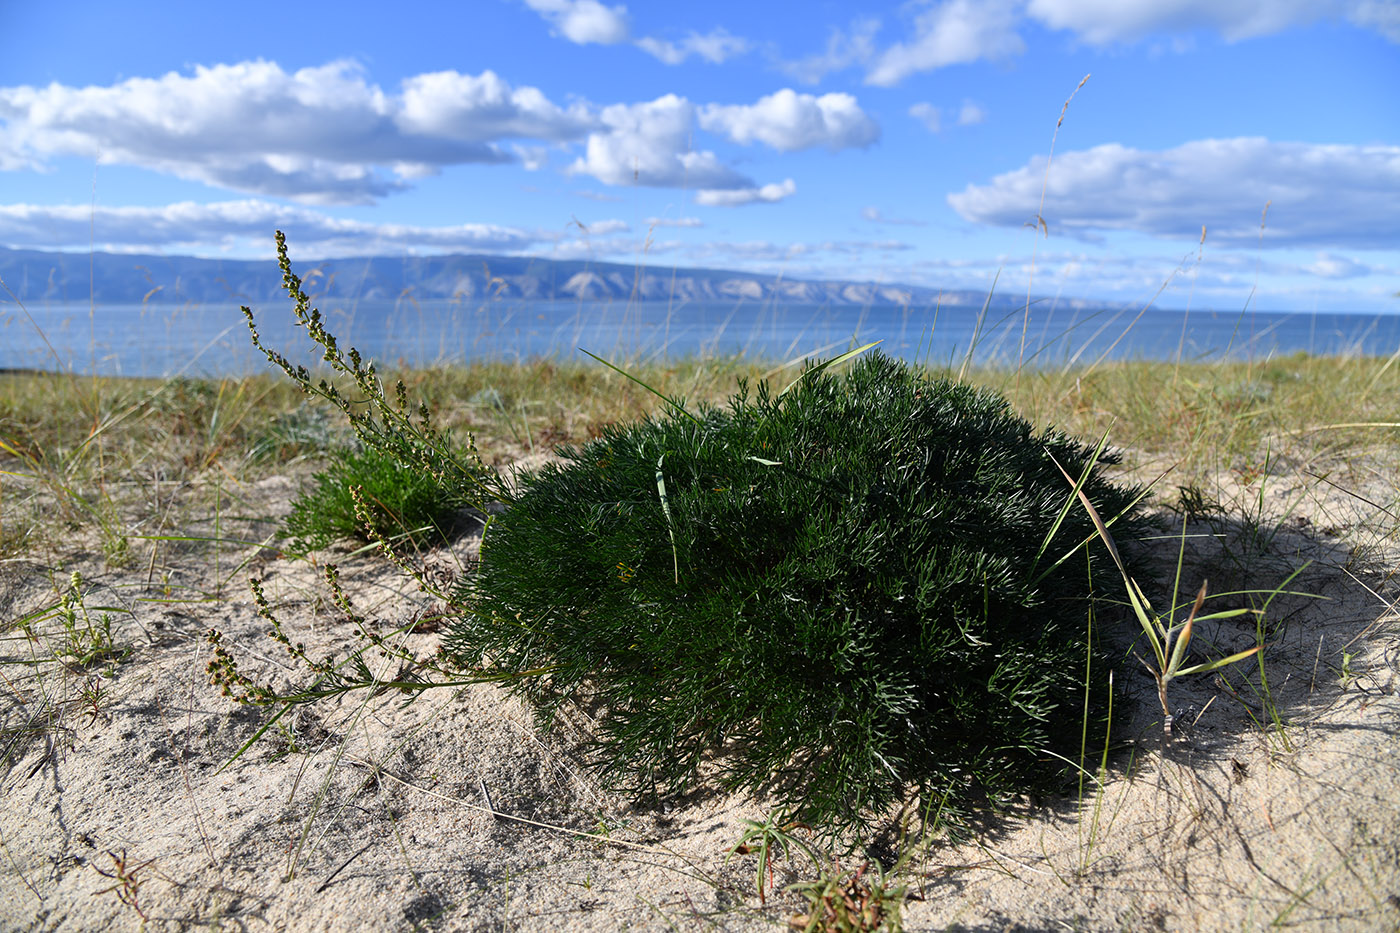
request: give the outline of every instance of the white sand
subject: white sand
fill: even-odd
[[[259,573],[289,633],[315,656],[355,643],[311,566],[251,552],[165,545],[169,594],[139,565],[113,572],[76,546],[65,569],[81,569],[90,581],[89,605],[126,606],[113,631],[132,651],[103,683],[109,698],[90,711],[76,698],[100,667],[34,680],[21,637],[4,641],[5,726],[57,717],[57,729],[2,737],[11,752],[0,777],[0,930],[141,929],[279,930],[463,930],[772,929],[804,908],[784,886],[815,875],[807,863],[779,861],[766,905],[754,893],[755,855],[725,857],[748,819],[765,815],[763,801],[698,797],[664,811],[633,808],[602,793],[582,762],[577,731],[541,734],[523,705],[492,686],[433,691],[410,704],[391,694],[300,708],[232,765],[224,766],[269,712],[230,705],[207,682],[205,629],[216,627],[250,673],[273,677],[287,658],[262,632],[244,581]],[[1280,597],[1270,615],[1286,622],[1263,656],[1284,729],[1274,729],[1245,676],[1257,683],[1252,660],[1222,679],[1209,675],[1174,683],[1171,696],[1189,730],[1164,743],[1154,685],[1135,661],[1121,666],[1132,722],[1119,730],[1134,746],[1115,755],[1104,788],[1078,799],[1028,801],[976,844],[934,843],[909,866],[905,924],[911,930],[1332,930],[1400,930],[1400,632],[1395,542],[1366,537],[1358,522],[1373,511],[1322,484],[1276,477],[1265,512],[1283,525],[1268,551],[1229,561],[1213,539],[1192,540],[1185,589],[1209,575],[1212,591],[1276,584],[1304,559],[1316,562],[1289,587],[1327,598]],[[392,627],[427,600],[379,558],[338,560],[360,610]],[[14,618],[55,598],[43,566],[20,560],[0,566],[0,618]],[[1230,652],[1253,644],[1253,623],[1203,625],[1192,647]],[[248,494],[285,505],[291,482],[274,478]],[[470,540],[433,560],[448,573],[471,551]],[[491,816],[482,787],[497,811],[557,827],[546,828]],[[419,651],[432,650],[437,633],[412,635]],[[274,526],[253,523],[240,531],[256,541]],[[1170,562],[1176,545],[1166,541],[1154,553]]]

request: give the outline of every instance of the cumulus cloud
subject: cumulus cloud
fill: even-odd
[[[800,80],[814,81],[834,69],[858,63],[867,65],[866,84],[892,86],[917,73],[974,61],[1003,59],[1021,54],[1026,46],[1020,30],[1028,22],[1071,33],[1077,39],[1095,45],[1130,43],[1155,35],[1171,36],[1176,47],[1188,47],[1193,31],[1212,31],[1233,42],[1275,33],[1321,20],[1344,21],[1400,44],[1400,4],[1392,0],[1163,0],[1159,2],[1126,2],[1119,0],[943,0],[918,2],[910,36],[876,53],[873,46],[874,27],[859,36],[859,42],[834,32],[825,53],[778,66]]]
[[[357,64],[341,61],[288,73],[270,61],[196,67],[192,75],[169,73],[159,78],[133,78],[107,87],[21,86],[0,88],[0,121],[3,125],[8,168],[18,161],[37,168],[50,156],[71,155],[142,167],[219,187],[316,203],[367,203],[404,188],[406,179],[422,178],[452,164],[510,162],[518,157],[497,143],[520,138],[560,141],[580,138],[596,124],[582,104],[560,109],[532,87],[513,88],[489,70],[475,77],[450,71],[419,75],[405,80],[402,94],[392,96],[366,80]]]
[[[724,134],[737,143],[746,144],[758,141],[780,151],[793,151],[821,146],[833,151],[849,147],[865,147],[879,139],[881,129],[860,107],[855,97],[842,93],[832,93],[817,97],[784,89],[760,99],[753,105],[707,105],[699,110],[699,125],[709,131]]]
[[[505,138],[521,138],[556,141],[580,138],[593,124],[591,116],[579,104],[565,111],[549,101],[538,89],[531,87],[513,88],[491,70],[476,76],[447,71],[422,74],[405,79],[395,122],[406,133],[470,143],[486,143]]]
[[[1051,232],[1083,237],[1105,231],[1136,231],[1158,236],[1195,238],[1206,224],[1211,242],[1232,246],[1250,246],[1260,242],[1260,216],[1266,202],[1270,204],[1262,243],[1271,247],[1392,248],[1400,239],[1400,146],[1321,145],[1270,141],[1261,137],[1194,141],[1166,151],[1152,152],[1111,144],[1057,156],[1050,171],[1043,215]],[[948,196],[948,203],[970,222],[1018,227],[1033,219],[1040,197],[1045,161],[1041,159]]]
[[[651,37],[639,38],[635,44],[644,51],[668,65],[679,65],[693,55],[713,64],[720,64],[730,58],[747,52],[752,46],[748,39],[732,35],[721,27],[706,34],[690,33],[687,37],[677,42]]]
[[[584,155],[570,166],[569,173],[590,175],[607,184],[726,189],[752,188],[752,181],[722,164],[712,151],[693,151],[689,146],[695,115],[695,106],[684,98],[669,94],[648,103],[611,105],[601,110],[600,119],[606,129],[589,134]]]
[[[1025,12],[1049,28],[1073,31],[1082,40],[1099,45],[1137,40],[1153,33],[1181,33],[1206,28],[1217,32],[1231,42],[1275,33],[1326,18],[1343,18],[1353,24],[1379,32],[1400,43],[1400,9],[1394,3],[1381,0],[1227,0],[1174,0],[1168,3],[1126,3],[1113,0],[1030,0]]]
[[[694,200],[697,205],[732,207],[756,203],[776,203],[796,193],[796,183],[791,179],[787,179],[783,182],[769,184],[758,187],[701,190],[696,193]]]
[[[913,37],[907,42],[896,43],[875,58],[865,78],[867,84],[892,87],[915,73],[986,59],[1000,59],[1020,54],[1025,46],[1017,31],[1018,17],[1015,5],[1009,0],[988,0],[984,2],[969,0],[943,0],[915,16]]]
[[[874,18],[864,18],[853,21],[847,30],[831,29],[824,52],[790,61],[779,60],[775,64],[778,69],[798,81],[809,84],[816,84],[829,73],[869,62],[875,55],[875,36],[881,26],[879,20]]]
[[[534,87],[515,87],[490,70],[474,75],[443,71],[410,76],[394,94],[368,81],[359,65],[343,61],[288,73],[274,62],[256,61],[196,67],[192,73],[129,79],[110,86],[0,87],[0,170],[41,169],[54,157],[77,156],[111,164],[131,165],[221,188],[317,204],[370,204],[453,165],[514,163],[536,171],[549,165],[550,148],[586,140],[583,153],[569,163],[566,173],[590,175],[607,184],[718,190],[772,191],[722,162],[712,151],[692,148],[697,112],[692,102],[672,94],[650,102],[596,108],[582,101],[559,106]],[[880,130],[849,94],[810,96],[784,90],[753,105],[704,108],[704,124],[743,143],[759,141],[785,151],[821,145],[831,149],[871,144]]]
[[[577,44],[595,44],[612,45],[632,40],[626,6],[606,6],[596,0],[524,0],[525,4],[549,21],[553,33]],[[668,65],[679,65],[694,56],[717,65],[752,48],[750,40],[731,34],[723,28],[717,28],[704,34],[692,31],[684,38],[677,41],[648,36],[636,39],[632,44]]]
[[[614,44],[626,41],[629,37],[629,25],[626,7],[621,5],[609,7],[594,0],[525,0],[526,5],[546,19],[550,24],[553,32],[576,44]]]
[[[941,131],[941,109],[927,102],[917,102],[909,108],[908,113],[923,124],[930,132],[937,133]]]
[[[1002,255],[965,259],[923,259],[909,264],[909,281],[951,288],[986,289],[996,279],[998,293],[1024,294],[1029,283],[1038,293],[1073,297],[1038,303],[1032,315],[1051,313],[1057,321],[1076,316],[1082,299],[1128,302],[1133,311],[1155,298],[1154,307],[1191,307],[1203,310],[1226,310],[1235,315],[1253,292],[1252,307],[1268,310],[1326,307],[1343,308],[1384,307],[1374,289],[1337,287],[1331,268],[1289,260],[1261,260],[1244,252],[1210,250],[1209,243],[1199,264],[1194,249],[1187,255],[1125,253],[1121,251],[1074,250],[1039,252],[1033,265],[1028,255]],[[1083,324],[1090,329],[1065,334],[1072,344],[1112,318],[1096,315]],[[1396,270],[1367,265],[1365,275],[1394,275]],[[1327,258],[1350,264],[1354,261],[1329,254]],[[1127,324],[1121,319],[1113,327]]]
[[[187,201],[158,207],[108,207],[85,205],[0,205],[0,242],[28,248],[69,248],[94,242],[101,248],[124,250],[155,248],[203,252],[253,244],[260,252],[270,250],[269,230],[282,229],[308,254],[367,254],[380,251],[419,248],[443,251],[520,251],[541,241],[539,236],[518,228],[479,224],[434,227],[366,222],[336,218],[309,209],[252,199],[202,204]]]

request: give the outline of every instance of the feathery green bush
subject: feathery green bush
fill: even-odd
[[[295,276],[279,232],[279,260],[296,315],[334,373],[354,384],[359,400],[260,343],[251,310],[244,308],[255,344],[304,391],[342,410],[362,443],[392,463],[428,475],[453,507],[507,504],[484,533],[481,567],[455,593],[443,660],[507,685],[533,701],[544,723],[566,702],[589,705],[595,714],[595,762],[608,781],[639,796],[680,793],[712,779],[724,788],[774,791],[779,809],[832,831],[865,824],[912,791],[937,804],[943,821],[959,822],[979,801],[1062,786],[1100,709],[1107,667],[1087,623],[1094,594],[1116,592],[1121,580],[1094,524],[1065,479],[1075,477],[1096,513],[1131,524],[1138,495],[1105,479],[1099,466],[1110,458],[1057,431],[1036,432],[998,395],[922,375],[904,364],[874,353],[837,378],[820,363],[778,396],[740,384],[727,409],[690,413],[674,399],[664,415],[617,427],[515,486],[483,462],[470,435],[462,447],[431,423],[426,405],[410,410],[402,381],[390,393],[354,348],[342,353]]]
[[[742,385],[726,410],[704,410],[696,417],[674,402],[668,414],[617,427],[533,475],[486,532],[478,574],[464,582],[446,647],[462,664],[518,675],[509,681],[548,719],[573,700],[596,708],[596,763],[615,787],[640,795],[680,793],[710,779],[729,789],[771,789],[797,817],[831,826],[860,824],[912,790],[944,800],[944,817],[965,814],[975,801],[1058,786],[1081,745],[1085,696],[1105,700],[1097,662],[1086,686],[1086,617],[1092,593],[1114,591],[1117,575],[1058,465],[1065,467],[1105,517],[1131,514],[1136,493],[1105,480],[1086,445],[1052,430],[1039,435],[997,395],[925,376],[878,353],[855,363],[844,378],[812,370],[781,397]]]

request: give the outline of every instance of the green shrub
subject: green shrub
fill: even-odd
[[[322,549],[339,540],[405,539],[417,546],[439,543],[449,538],[461,515],[463,501],[429,472],[401,463],[393,452],[372,448],[357,452],[341,448],[332,453],[330,466],[314,476],[314,487],[295,501],[284,523],[284,535],[301,551]],[[353,490],[358,488],[370,523],[369,531],[358,516]]]
[[[762,385],[753,400],[743,383],[727,409],[693,417],[674,401],[669,415],[606,430],[603,436],[515,486],[483,462],[469,434],[463,446],[431,424],[426,404],[410,410],[402,381],[390,393],[354,348],[342,353],[293,272],[279,231],[278,256],[296,315],[335,377],[321,378],[260,343],[251,310],[244,308],[255,345],[303,391],[337,407],[397,484],[416,474],[431,477],[440,507],[509,505],[485,533],[481,570],[457,591],[443,661],[509,685],[535,703],[545,723],[563,703],[582,703],[594,713],[596,762],[606,780],[639,796],[680,793],[710,779],[729,789],[773,790],[779,811],[833,830],[864,823],[912,790],[956,824],[980,801],[1062,786],[1099,711],[1107,665],[1091,638],[1088,612],[1093,594],[1117,592],[1122,580],[1060,469],[1083,479],[1083,495],[1102,515],[1131,522],[1136,493],[1106,481],[1086,445],[1054,431],[1037,434],[997,395],[927,378],[879,354],[856,364],[844,379],[810,369],[793,390],[774,399]],[[303,507],[312,534],[356,509],[330,503],[330,494],[359,484],[374,501],[374,487],[332,465],[321,485],[327,502]],[[368,680],[292,698],[300,703],[378,683]],[[405,525],[427,524],[397,509]]]
[[[944,816],[964,814],[977,800],[1059,786],[1081,746],[1086,680],[1086,617],[1092,591],[1114,592],[1118,574],[1104,553],[1074,550],[1096,534],[1086,511],[1075,503],[1044,547],[1073,492],[1052,457],[1077,478],[1090,466],[1092,450],[1057,432],[1037,434],[996,395],[924,376],[878,353],[855,364],[845,378],[813,372],[781,398],[742,386],[726,410],[683,411],[616,428],[533,476],[485,535],[480,571],[458,594],[463,609],[446,642],[460,663],[523,676],[511,682],[548,718],[566,701],[592,705],[598,724],[594,750],[603,776],[636,795],[680,793],[710,779],[729,789],[770,789],[798,817],[832,826],[860,824],[912,789],[944,804]],[[1094,467],[1083,489],[1105,517],[1131,512],[1135,492],[1112,485]],[[1089,697],[1107,700],[1095,663]]]

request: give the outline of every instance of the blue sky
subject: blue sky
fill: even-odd
[[[466,3],[0,3],[0,246],[242,257],[271,256],[273,228],[286,229],[296,258],[466,251],[744,269],[804,278],[853,278],[948,287],[1026,291],[1128,301],[1199,309],[1400,310],[1400,0],[934,0],[903,3],[613,3],[594,0],[476,0]]]

